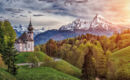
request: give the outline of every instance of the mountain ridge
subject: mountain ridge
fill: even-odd
[[[49,39],[53,39],[57,41],[62,40],[68,38],[75,37],[79,36],[83,34],[87,34],[87,33],[100,36],[105,35],[109,37],[110,36],[114,33],[117,32],[121,32],[124,28],[125,30],[124,26],[115,25],[110,22],[100,15],[97,14],[93,19],[91,22],[86,21],[88,20],[82,19],[77,19],[71,23],[66,25],[61,26],[58,30],[49,30],[39,34],[35,37],[35,45],[46,43]]]

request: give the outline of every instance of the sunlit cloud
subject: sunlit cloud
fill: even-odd
[[[89,21],[91,21],[96,14],[99,14],[105,17],[106,19],[115,24],[129,24],[130,22],[130,0],[88,0],[88,2],[81,3],[77,3],[75,2],[72,4],[65,4],[65,1],[67,0],[56,0],[52,1],[48,0],[0,0],[0,19],[8,19],[11,21],[12,25],[17,25],[21,24],[28,25],[28,22],[30,18],[30,16],[32,17],[33,25],[37,27],[43,26],[47,28],[48,29],[56,29],[63,25],[70,23],[77,18],[84,18],[88,20]]]

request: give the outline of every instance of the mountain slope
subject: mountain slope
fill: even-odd
[[[79,34],[74,33],[76,32],[66,30],[62,31],[58,30],[49,30],[45,32],[38,35],[34,38],[35,40],[35,45],[42,44],[46,42],[50,39],[53,39],[59,41],[57,40],[61,40],[72,37],[75,37]]]
[[[67,25],[65,25],[59,28],[59,30],[69,30],[74,31],[76,29],[80,29],[87,30],[91,31],[89,30],[101,30],[101,31],[105,30],[106,31],[111,30],[111,31],[116,29],[116,25],[114,25],[110,22],[100,15],[97,14],[90,23],[89,21],[88,23],[87,19],[77,19],[71,23]]]
[[[88,30],[90,25],[90,22],[86,21],[88,20],[82,19],[76,19],[76,20],[69,24],[68,25],[64,25],[59,28],[59,30],[67,30],[74,31],[75,29],[79,29]]]

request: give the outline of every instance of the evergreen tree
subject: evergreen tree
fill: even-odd
[[[7,47],[9,48],[6,48],[4,53],[3,56],[5,63],[6,65],[7,63],[8,68],[8,72],[13,73],[11,74],[16,75],[17,71],[17,68],[15,64],[16,58],[15,57],[17,53],[17,51],[13,48]]]
[[[96,75],[95,72],[96,74],[95,69],[95,67],[93,59],[92,55],[93,57],[93,53],[90,47],[89,46],[89,51],[88,52],[84,57],[84,63],[82,68],[82,72],[83,76],[82,74],[82,80],[94,80]]]
[[[1,20],[0,25],[0,53],[4,56],[2,56],[5,63],[6,65],[7,63],[8,68],[8,72],[9,72],[15,75],[16,73],[17,67],[16,69],[15,61],[16,61],[15,57],[17,52],[14,48],[15,38],[16,40],[16,34],[14,30],[9,21],[6,21],[2,22]]]

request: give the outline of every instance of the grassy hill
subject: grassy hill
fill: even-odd
[[[23,68],[19,69],[18,74],[19,75],[16,75],[17,80],[79,80],[79,79],[66,74],[58,71],[52,68],[44,67],[39,67],[41,68],[37,68],[27,69]]]
[[[17,61],[16,60],[17,65],[19,63],[26,63],[30,62],[30,58],[33,56],[34,52],[23,52],[19,53],[16,57]],[[46,53],[40,52],[35,52],[35,56],[39,59],[39,62],[45,61],[49,60],[47,61],[51,61],[53,59],[45,54]]]
[[[62,59],[56,60],[51,57],[49,57],[49,56],[42,52],[38,52],[34,53],[30,52],[26,52],[18,54],[16,58],[17,58],[17,62],[15,63],[25,63],[29,62],[30,56],[31,58],[33,54],[35,54],[39,60],[39,62],[43,62],[44,63],[40,66],[45,67],[49,67],[53,68],[57,70],[65,73],[76,77],[80,77],[81,75],[81,70],[78,68],[63,60]]]
[[[130,79],[130,46],[128,47],[127,47],[117,51],[118,52],[115,52],[111,55],[110,60],[112,62],[111,66],[112,66],[115,68],[110,71],[115,72],[115,76],[122,78],[121,77],[125,80],[126,79],[124,78],[128,78],[126,80],[129,79]]]
[[[16,78],[9,73],[5,71],[5,70],[0,68],[0,80],[16,80]]]
[[[42,66],[50,67],[56,69],[57,70],[65,73],[73,76],[80,77],[81,75],[81,70],[78,68],[63,60],[58,60],[60,61],[53,61],[44,63]]]

